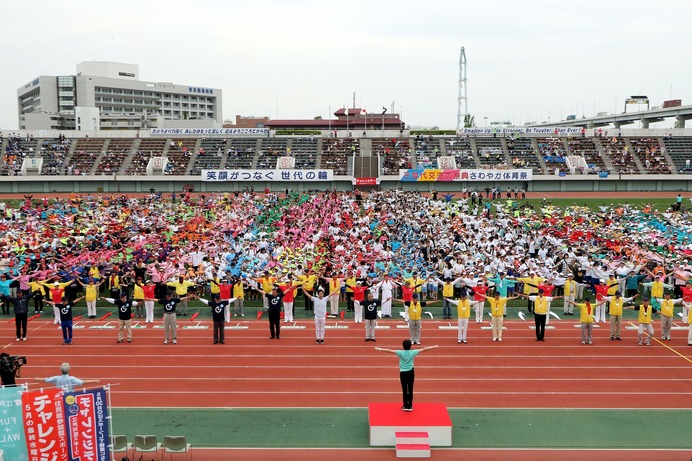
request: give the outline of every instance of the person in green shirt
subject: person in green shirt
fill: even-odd
[[[415,350],[411,350],[412,343],[410,339],[403,340],[403,350],[397,350],[375,347],[375,351],[387,352],[397,355],[399,359],[400,379],[402,388],[403,400],[402,411],[413,411],[413,405],[414,365],[414,358],[419,354],[427,350],[438,348],[438,345],[430,346]]]

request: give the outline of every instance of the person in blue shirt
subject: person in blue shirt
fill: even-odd
[[[403,350],[395,350],[377,347],[374,349],[377,351],[392,353],[399,357],[400,380],[401,382],[403,398],[403,405],[401,409],[404,411],[413,411],[413,403],[414,367],[414,358],[419,354],[427,350],[438,348],[438,345],[430,346],[415,350],[410,349],[412,344],[409,338],[403,341]]]
[[[64,390],[68,392],[72,392],[75,386],[80,386],[86,384],[97,383],[101,382],[98,379],[86,380],[79,379],[69,375],[70,367],[69,363],[63,363],[60,368],[61,374],[59,375],[43,379],[39,377],[35,378],[38,381],[44,381]]]

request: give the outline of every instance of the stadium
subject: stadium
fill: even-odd
[[[688,460],[692,456],[690,386],[692,379],[692,129],[684,127],[692,107],[670,97],[653,108],[641,93],[626,99],[647,110],[615,112],[520,124],[475,122],[466,109],[465,54],[461,49],[457,129],[411,126],[419,115],[390,106],[374,112],[359,103],[330,107],[326,117],[236,117],[235,123],[223,122],[225,85],[141,81],[137,65],[106,61],[83,61],[73,75],[36,75],[16,90],[17,129],[0,130],[0,283],[2,363],[0,460],[78,459],[319,460],[383,460],[414,457],[442,460]],[[407,369],[402,348],[416,351],[415,397],[406,380],[413,382],[413,357]],[[174,57],[193,62],[194,52]]]

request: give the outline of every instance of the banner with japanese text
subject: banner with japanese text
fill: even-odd
[[[532,169],[511,169],[503,170],[481,169],[447,169],[443,170],[439,169],[409,169],[407,170],[400,170],[400,181],[405,182],[443,182],[462,181],[466,182],[483,181],[532,181]]]
[[[22,393],[23,420],[29,461],[41,461],[45,460],[58,461],[67,461],[67,439],[65,429],[65,423],[63,411],[63,393],[61,389],[51,389],[27,392]]]
[[[267,136],[269,133],[269,129],[265,128],[154,128],[149,131],[152,136],[189,136],[193,135],[212,136],[235,136],[239,135],[260,136]]]
[[[110,453],[109,442],[107,397],[105,388],[80,392],[69,392],[64,394],[64,406],[65,424],[68,436],[69,461],[110,461]]]
[[[229,169],[227,170],[201,170],[201,179],[204,181],[253,181],[262,182],[285,181],[314,181],[325,182],[333,180],[333,170],[329,169],[319,170],[286,169],[268,170],[259,169],[251,170]]]
[[[27,445],[23,428],[22,409],[22,387],[2,387],[0,390],[0,447],[2,447],[4,458],[5,460],[28,461]]]

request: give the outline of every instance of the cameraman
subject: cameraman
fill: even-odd
[[[3,386],[13,387],[16,386],[16,378],[21,376],[21,367],[22,363],[18,361],[5,352],[1,352],[0,355],[0,379]]]

